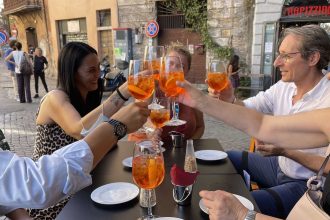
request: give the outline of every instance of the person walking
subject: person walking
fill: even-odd
[[[45,78],[45,74],[44,72],[48,67],[48,62],[46,58],[42,55],[42,50],[39,46],[35,49],[35,53],[33,61],[34,63],[34,71],[35,87],[35,91],[36,93],[33,98],[39,98],[38,90],[38,86],[39,76],[41,80],[45,90],[48,94],[48,89]]]
[[[17,81],[15,71],[15,64],[14,64],[10,62],[6,61],[7,68],[9,71],[9,73],[13,83],[13,86],[15,98],[18,102],[19,101],[17,85]],[[4,55],[5,59],[12,51],[16,50],[15,43],[18,41],[14,40],[11,40],[9,43],[9,49],[6,50]],[[14,60],[12,57],[11,61],[14,62]]]
[[[31,104],[32,100],[31,98],[30,83],[30,79],[31,77],[29,73],[25,73],[20,71],[21,63],[23,60],[24,55],[29,62],[29,59],[27,55],[27,54],[22,51],[22,44],[19,42],[15,42],[15,46],[17,50],[12,51],[5,59],[5,61],[15,64],[15,72],[17,79],[18,92],[20,103],[25,103],[26,101]],[[13,57],[14,61],[10,61]]]

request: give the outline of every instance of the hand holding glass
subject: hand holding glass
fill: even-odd
[[[211,60],[208,66],[207,79],[209,87],[213,89],[218,92],[219,92],[226,88],[229,82],[228,76],[227,75],[226,66],[224,61],[215,60]]]
[[[180,94],[184,90],[176,85],[176,81],[184,81],[184,74],[180,57],[174,56],[166,56],[163,61],[161,61],[160,75],[160,79],[159,81],[161,90],[168,96],[173,98],[172,109],[173,113],[173,117],[167,124],[167,125],[174,126],[178,126],[186,123],[186,121],[181,120],[178,118],[179,114],[179,107],[174,100],[174,97]]]
[[[152,72],[148,70],[146,70],[144,62],[141,60],[131,60],[130,63],[129,68],[128,85],[128,89],[131,94],[134,98],[138,100],[143,101],[147,99],[153,94],[154,90],[154,80],[152,76]]]

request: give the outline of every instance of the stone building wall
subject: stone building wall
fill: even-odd
[[[148,39],[144,33],[144,27],[148,21],[153,19],[156,20],[156,10],[155,3],[151,1],[145,0],[117,0],[118,8],[118,15],[119,27],[124,28],[133,28],[132,40],[133,44],[133,59],[138,59],[143,57],[144,50],[144,46],[148,44]],[[134,38],[135,33],[135,29],[137,29],[139,33],[143,35],[143,42],[136,45]],[[158,44],[155,41],[154,44]]]
[[[261,69],[262,50],[263,36],[263,32],[265,23],[270,23],[278,21],[281,15],[282,6],[284,1],[280,0],[255,0],[255,19],[253,25],[253,33],[252,54],[251,73],[256,74],[262,74]]]
[[[246,73],[250,72],[252,41],[253,37],[252,33],[253,27],[253,19],[254,15],[253,0],[208,0],[208,22],[209,32],[214,40],[221,46],[230,46],[234,48],[234,53],[240,56],[240,60],[242,64],[243,70]],[[208,56],[207,60],[211,59],[213,56],[211,51],[208,51]]]
[[[22,43],[22,50],[28,52],[28,45],[26,33],[26,29],[30,27],[35,28],[35,32],[37,37],[37,46],[43,50],[43,55],[48,59],[49,63],[49,68],[45,71],[46,75],[52,76],[53,77],[56,73],[54,64],[55,60],[52,55],[49,39],[48,35],[50,30],[47,27],[45,19],[45,8],[44,6],[39,10],[24,13],[20,13],[16,15],[9,15],[10,24],[11,26],[15,25],[18,31],[17,40]]]

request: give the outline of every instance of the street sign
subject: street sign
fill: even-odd
[[[7,42],[9,38],[5,30],[1,29],[0,32],[0,46],[1,46],[7,43]]]
[[[159,26],[157,22],[153,20],[152,20],[148,22],[145,29],[146,29],[146,35],[151,38],[152,38],[156,37],[159,31]]]

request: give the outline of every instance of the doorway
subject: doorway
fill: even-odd
[[[28,27],[27,29],[26,27],[26,32],[27,46],[29,51],[27,52],[31,53],[32,47],[33,49],[36,48],[38,45],[38,43],[36,31],[34,27]]]

